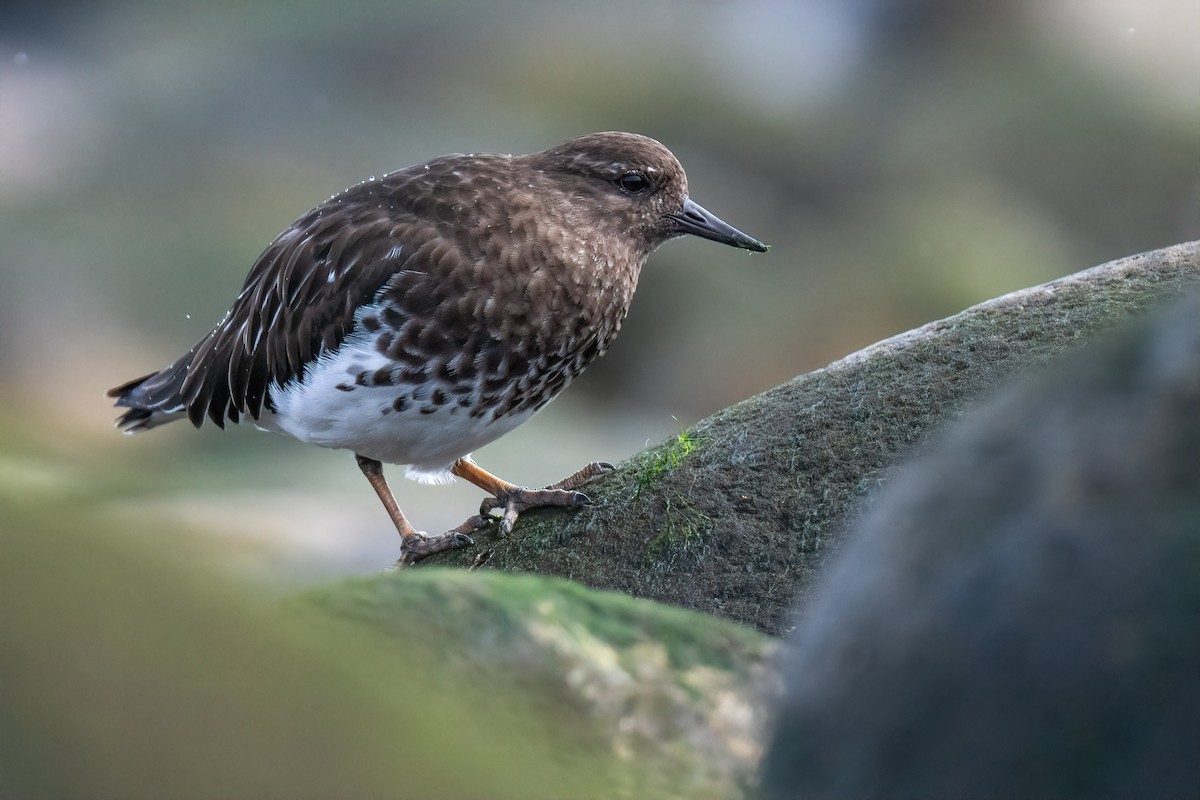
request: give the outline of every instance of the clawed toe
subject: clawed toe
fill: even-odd
[[[440,535],[432,537],[420,532],[402,538],[401,558],[396,563],[397,567],[414,563],[426,557],[435,553],[466,547],[474,544],[474,539],[463,530],[466,524]]]
[[[596,476],[615,470],[615,466],[607,462],[593,462],[567,477],[545,488],[550,489],[574,490]]]
[[[577,508],[590,504],[590,498],[581,492],[554,488],[538,489],[516,488],[496,496],[487,498],[481,503],[480,514],[486,516],[496,509],[503,509],[499,529],[501,535],[506,536],[510,534],[520,514],[533,508],[544,507],[554,507]]]
[[[546,489],[519,489],[504,493],[499,496],[486,498],[481,505],[480,514],[487,514],[498,508],[516,508],[518,513],[537,507],[580,507],[590,504],[590,498],[582,492],[548,488]]]
[[[483,470],[468,457],[456,461],[452,469],[453,473],[492,493],[481,503],[479,516],[470,519],[456,530],[472,532],[494,521],[496,517],[490,515],[499,508],[499,532],[502,537],[510,534],[519,515],[526,510],[539,507],[554,507],[577,508],[590,504],[592,500],[585,494],[575,490],[592,478],[614,469],[613,465],[603,462],[593,462],[564,479],[541,489],[529,489],[515,486]]]

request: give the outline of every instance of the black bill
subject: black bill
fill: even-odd
[[[729,225],[690,199],[685,198],[681,211],[667,215],[677,223],[680,233],[695,235],[732,246],[758,252],[767,252],[768,246]]]

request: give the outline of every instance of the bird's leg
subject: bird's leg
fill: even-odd
[[[580,507],[589,503],[590,499],[584,494],[574,490],[587,480],[612,468],[609,464],[597,462],[590,464],[567,478],[542,489],[530,489],[513,485],[487,472],[469,458],[464,457],[455,462],[451,469],[452,473],[467,480],[493,495],[484,500],[480,509],[480,515],[467,521],[460,529],[487,521],[489,513],[495,508],[503,508],[499,532],[504,536],[510,534],[519,514],[528,509],[545,506]]]
[[[384,477],[381,462],[361,455],[356,454],[357,463],[383,504],[402,539],[400,564],[412,563],[428,555],[446,550],[468,546],[474,543],[468,533],[464,531],[465,525],[437,536],[430,537],[414,528],[401,511]]]

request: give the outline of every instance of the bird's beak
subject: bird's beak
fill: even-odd
[[[680,234],[692,234],[724,244],[757,252],[767,252],[768,246],[729,225],[690,199],[685,197],[681,210],[667,215],[675,222]]]

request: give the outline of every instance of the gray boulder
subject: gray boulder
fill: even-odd
[[[786,672],[788,691],[764,767],[763,792],[767,798],[878,797],[1200,797],[1200,295],[1168,312],[1092,347],[973,413],[925,456],[900,470],[827,570],[800,618]]]

